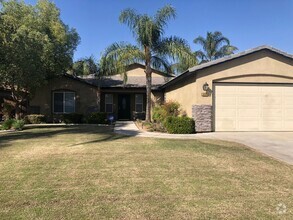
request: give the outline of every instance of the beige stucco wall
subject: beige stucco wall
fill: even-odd
[[[52,115],[52,104],[53,100],[52,96],[54,91],[71,91],[75,92],[76,101],[75,104],[75,109],[77,113],[85,114],[90,109],[98,109],[99,95],[97,88],[67,77],[61,77],[52,80],[48,82],[48,84],[39,89],[30,102],[30,106],[40,106],[40,113],[46,115]]]
[[[138,67],[134,69],[132,69],[127,71],[127,75],[128,77],[133,76],[145,76],[145,73],[143,68]],[[152,77],[157,77],[164,78],[164,76],[156,73],[154,71],[152,74]]]
[[[293,83],[293,61],[280,55],[267,50],[263,50],[234,60],[233,60],[197,71],[197,72],[188,78],[185,78],[182,83],[177,83],[165,89],[165,100],[177,100],[190,117],[192,116],[192,105],[196,104],[201,105],[207,104],[212,105],[214,93],[208,97],[202,97],[203,92],[202,87],[205,82],[207,82],[212,90],[213,86],[216,82],[260,83]]]

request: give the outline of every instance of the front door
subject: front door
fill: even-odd
[[[128,94],[119,94],[118,97],[118,119],[121,120],[129,120],[130,118],[130,95]]]

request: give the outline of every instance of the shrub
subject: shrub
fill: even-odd
[[[153,110],[153,112],[152,119],[156,122],[160,123],[164,121],[167,116],[167,112],[165,110],[162,106],[162,105],[160,106],[155,106]]]
[[[164,125],[168,133],[177,134],[190,134],[195,132],[195,124],[193,119],[188,117],[178,117],[171,116],[167,117],[164,123]]]
[[[180,113],[180,104],[178,102],[174,101],[170,101],[166,102],[163,106],[163,107],[167,113],[168,116],[178,116]]]
[[[82,123],[83,117],[83,115],[81,114],[75,113],[71,113],[69,114],[64,114],[63,117],[63,121],[67,124],[78,124]]]
[[[171,101],[169,101],[165,103],[164,104],[159,106],[155,106],[153,110],[153,120],[156,122],[163,123],[167,117],[172,116],[178,116],[180,113],[180,104],[177,102]]]
[[[5,120],[2,124],[2,125],[1,129],[4,130],[8,130],[12,128],[12,124],[13,124],[15,120],[13,119],[9,119]]]
[[[13,103],[11,103],[6,100],[4,100],[5,102],[0,106],[1,108],[0,113],[4,114],[3,115],[2,117],[6,120],[12,117],[13,114],[12,113],[14,108],[12,104]]]
[[[31,114],[26,116],[25,115],[25,119],[26,123],[34,124],[38,124],[45,123],[46,121],[46,119],[44,115],[38,114]]]
[[[90,124],[106,124],[107,122],[107,113],[103,112],[94,112],[90,114],[87,117],[86,122]]]
[[[17,130],[22,130],[25,124],[25,121],[23,120],[14,120],[13,124],[12,122],[12,127]]]

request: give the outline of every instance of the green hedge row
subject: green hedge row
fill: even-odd
[[[164,125],[168,133],[175,134],[190,134],[195,132],[195,123],[193,119],[185,116],[181,117],[170,116],[165,119]]]
[[[107,113],[101,112],[94,112],[84,117],[82,114],[73,113],[71,114],[64,114],[62,120],[67,124],[78,124],[82,123],[95,124],[106,124],[108,123],[107,118]]]

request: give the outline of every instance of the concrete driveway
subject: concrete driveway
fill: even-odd
[[[293,132],[213,132],[215,133],[201,134],[197,134],[202,138],[208,138],[224,140],[237,142],[243,144],[263,153],[282,161],[286,162],[293,165]]]

